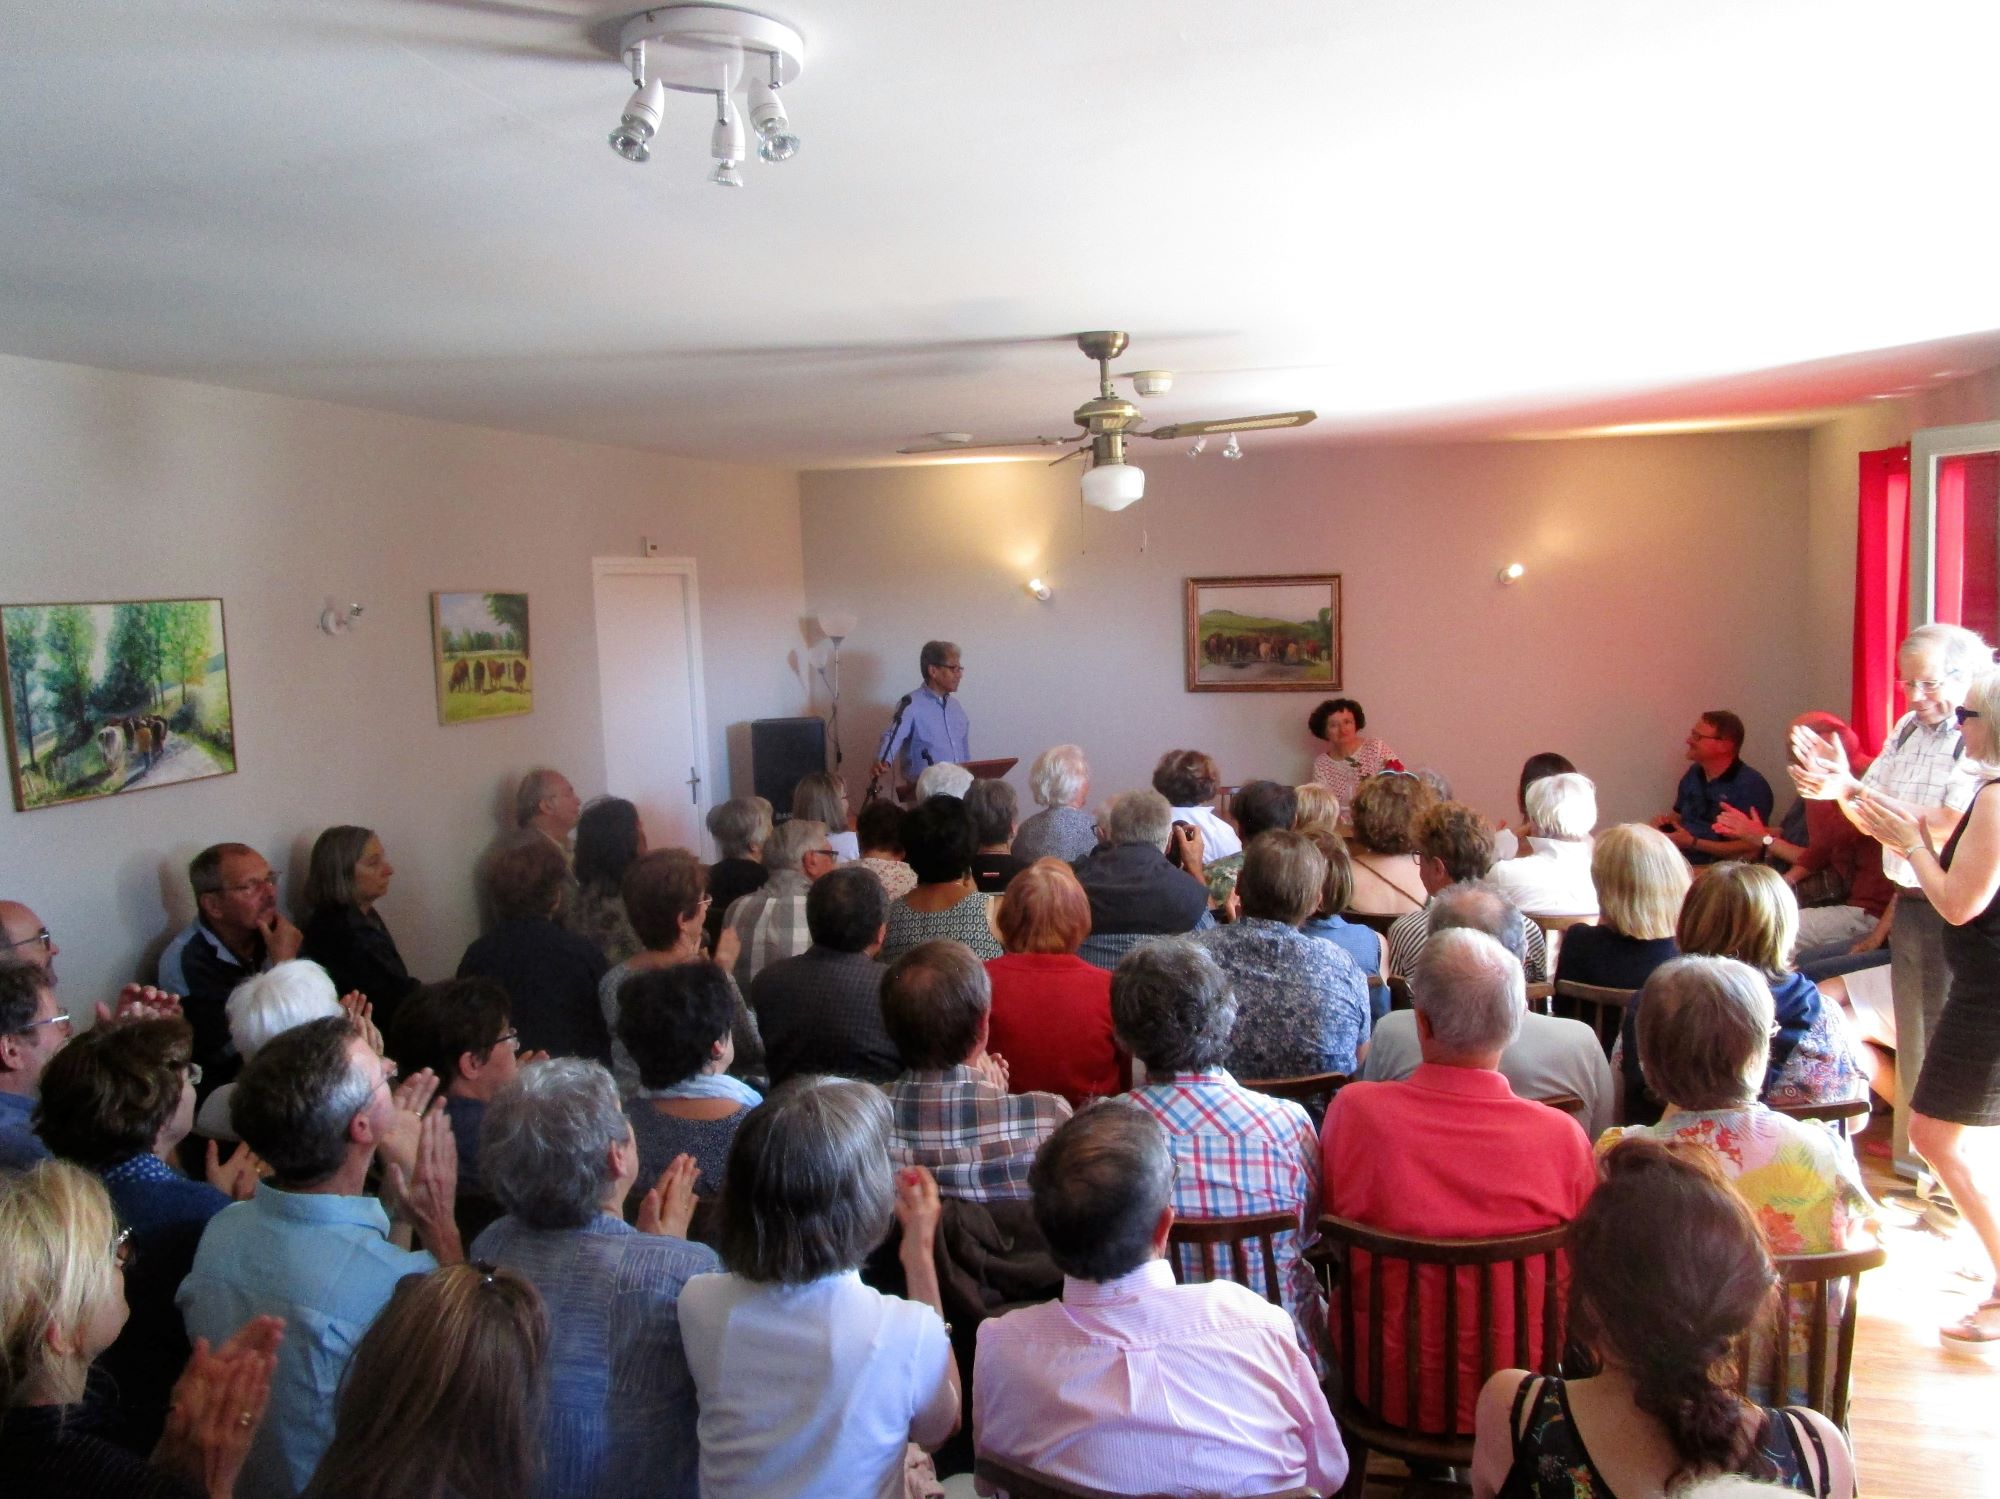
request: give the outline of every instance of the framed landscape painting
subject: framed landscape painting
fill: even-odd
[[[528,596],[524,593],[472,592],[436,592],[432,594],[433,638],[440,722],[449,725],[532,712],[533,676],[531,665]]]
[[[1341,685],[1341,574],[1187,578],[1185,603],[1186,691],[1337,691]]]
[[[0,606],[6,666],[0,689],[6,712],[10,774],[15,805],[22,811],[234,773],[236,764],[222,599],[211,598]]]

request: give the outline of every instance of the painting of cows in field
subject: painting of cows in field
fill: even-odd
[[[1187,579],[1185,600],[1186,691],[1337,691],[1341,685],[1341,576],[1332,574]]]
[[[532,712],[533,699],[528,600],[526,593],[440,592],[432,593],[434,649],[441,723],[448,725]]]
[[[215,598],[0,606],[6,665],[0,688],[6,714],[14,804],[22,811],[234,773],[236,764],[222,601]]]

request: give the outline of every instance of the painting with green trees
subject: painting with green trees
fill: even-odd
[[[12,786],[17,808],[25,810],[233,773],[236,767],[222,600],[215,598],[103,603],[72,603],[0,606],[6,665],[0,693],[6,711]]]
[[[447,725],[531,712],[533,702],[533,676],[531,667],[528,598],[525,593],[439,592],[432,594],[434,659],[437,678],[440,722]]]

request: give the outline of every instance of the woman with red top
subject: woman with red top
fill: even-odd
[[[997,909],[996,922],[1005,954],[986,963],[993,993],[988,1046],[1008,1058],[1010,1092],[1052,1091],[1078,1107],[1091,1098],[1124,1092],[1129,1075],[1129,1060],[1114,1040],[1110,1008],[1110,974],[1075,956],[1090,927],[1089,901],[1069,865],[1044,857],[1012,878]]]

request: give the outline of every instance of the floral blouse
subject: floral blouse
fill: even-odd
[[[1401,768],[1394,751],[1378,738],[1364,738],[1350,756],[1338,756],[1328,751],[1315,757],[1313,769],[1315,782],[1331,789],[1339,800],[1343,813],[1349,813],[1361,781],[1388,768]]]

